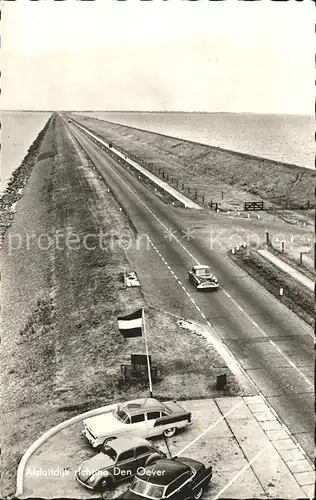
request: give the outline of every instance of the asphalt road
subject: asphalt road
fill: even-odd
[[[189,319],[193,317],[211,326],[233,354],[309,456],[313,459],[314,451],[314,391],[313,384],[314,350],[312,329],[281,304],[234,264],[226,255],[210,249],[207,241],[197,238],[184,238],[186,228],[183,223],[183,214],[189,211],[168,206],[128,171],[72,124],[68,124],[71,131],[80,143],[130,218],[140,235],[147,234],[151,242],[148,251],[155,252],[155,293],[165,300],[165,309],[170,310],[168,296],[182,305],[184,316]],[[208,264],[218,278],[221,286],[220,290],[212,293],[198,292],[187,281],[187,270],[196,263]],[[147,279],[151,279],[148,268]]]

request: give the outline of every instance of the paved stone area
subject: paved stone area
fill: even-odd
[[[312,497],[314,492],[315,473],[304,453],[295,443],[284,427],[266,405],[260,396],[208,399],[181,402],[183,406],[192,412],[193,425],[177,434],[168,441],[170,453],[196,458],[206,464],[212,464],[214,474],[212,483],[204,495],[204,500],[216,500],[220,498],[244,499],[249,498],[279,498],[294,499]],[[29,497],[51,498],[55,497],[72,498],[97,498],[98,495],[82,488],[75,480],[74,473],[81,462],[91,457],[94,453],[81,435],[82,422],[70,426],[51,437],[33,454],[26,465],[22,498]],[[110,492],[107,498],[114,499],[128,487],[127,483]],[[161,448],[165,447],[165,442],[161,438],[154,440]]]

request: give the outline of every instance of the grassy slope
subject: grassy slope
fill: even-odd
[[[124,289],[121,273],[125,265],[133,270],[133,257],[119,245],[107,246],[107,251],[101,249],[69,248],[65,245],[66,237],[75,234],[81,239],[89,233],[97,235],[101,227],[106,234],[113,230],[132,239],[134,234],[124,213],[119,212],[117,203],[111,194],[107,193],[76,144],[67,133],[60,121],[56,121],[47,132],[41,151],[42,161],[35,167],[30,181],[36,198],[27,200],[30,205],[34,204],[41,213],[33,221],[41,233],[45,229],[52,236],[59,234],[58,246],[45,251],[34,250],[34,263],[30,259],[27,269],[22,268],[18,278],[27,282],[41,266],[45,284],[30,284],[32,299],[20,329],[8,329],[5,333],[6,349],[3,353],[2,401],[4,411],[1,424],[2,460],[2,497],[15,490],[15,472],[19,459],[28,446],[45,430],[76,413],[112,401],[148,394],[147,385],[131,386],[120,381],[120,364],[128,361],[131,352],[144,352],[143,339],[125,341],[118,332],[116,319],[118,315],[145,305],[145,300],[140,290]],[[193,398],[218,396],[214,388],[215,376],[223,370],[229,372],[218,355],[208,348],[205,341],[191,332],[180,330],[176,318],[149,307],[147,325],[149,336],[149,349],[163,379],[154,386],[155,395],[164,398]],[[227,394],[238,394],[238,386],[230,374]],[[17,257],[21,261],[32,258],[21,249]],[[110,243],[108,234],[103,242]],[[37,190],[39,177],[41,188]]]
[[[306,205],[308,199],[314,206],[314,186],[315,172],[312,170],[247,155],[165,136],[125,126],[110,123],[88,117],[80,117],[80,121],[98,132],[116,144],[152,162],[162,166],[166,173],[177,175],[187,183],[205,193],[208,198],[220,200],[220,189],[226,189],[218,180],[257,196],[253,199],[264,199],[282,206],[288,201],[291,207]]]

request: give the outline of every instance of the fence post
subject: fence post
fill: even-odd
[[[284,252],[284,241],[282,241],[282,242],[281,246],[282,244],[281,251],[283,254]]]
[[[270,232],[266,231],[266,245],[270,246],[268,245],[270,245],[269,233]]]
[[[221,198],[223,201],[224,197],[224,193],[222,190],[221,194]]]
[[[215,203],[215,209],[217,213],[218,210],[218,202]]]
[[[203,205],[205,202],[205,196],[203,193],[202,198]]]
[[[182,181],[182,190],[184,190],[184,183]]]
[[[197,199],[197,190],[195,190],[195,199]]]
[[[303,261],[303,252],[300,252],[300,265],[302,265]]]
[[[190,186],[188,186],[188,192],[190,195]]]

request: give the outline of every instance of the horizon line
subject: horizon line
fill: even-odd
[[[136,110],[138,109],[130,110],[118,109],[114,110],[100,109],[34,109],[31,108],[27,109],[1,109],[1,112],[65,112],[85,112],[116,113],[170,113],[211,114],[249,114],[272,115],[277,115],[300,116],[313,116],[313,113],[306,113],[273,112],[251,111],[196,111],[174,110]]]

